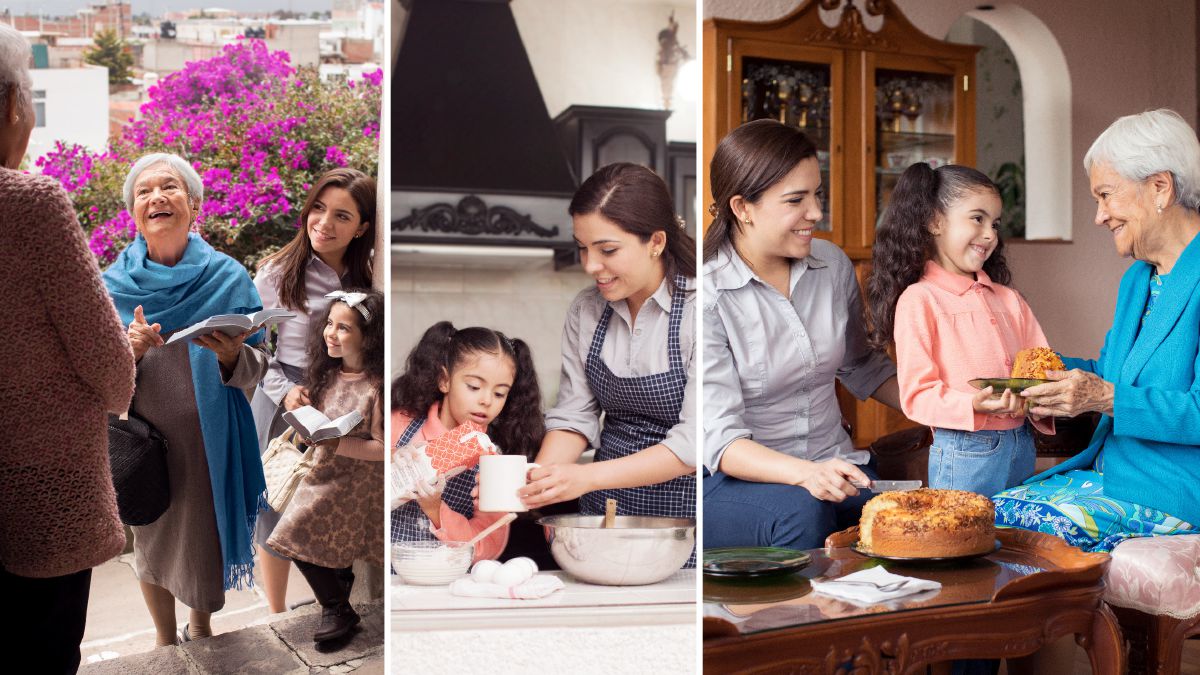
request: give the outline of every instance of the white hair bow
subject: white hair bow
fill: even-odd
[[[358,310],[363,316],[365,321],[371,321],[371,315],[368,309],[361,304],[367,299],[368,294],[360,292],[348,292],[339,290],[328,293],[324,297],[330,299],[343,302],[350,307]]]

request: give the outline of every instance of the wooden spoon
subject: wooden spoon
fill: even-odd
[[[610,529],[614,527],[617,508],[617,500],[609,497],[606,501],[606,510],[604,519],[603,528]]]
[[[507,513],[495,522],[480,532],[467,542],[463,546],[473,546],[495,530],[511,522],[517,517],[517,513]]]

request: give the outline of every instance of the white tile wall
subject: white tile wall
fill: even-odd
[[[561,363],[560,348],[562,325],[571,302],[578,292],[592,283],[591,279],[578,268],[555,272],[551,261],[545,260],[515,269],[479,269],[465,265],[441,266],[392,265],[392,340],[393,366],[399,373],[409,352],[429,326],[441,320],[451,321],[457,327],[484,326],[498,330],[513,338],[520,338],[530,345],[545,404],[550,407],[556,400]]]

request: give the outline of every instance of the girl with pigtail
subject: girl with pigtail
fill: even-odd
[[[427,442],[468,421],[484,427],[491,440],[505,454],[520,454],[530,457],[537,451],[544,433],[539,390],[530,350],[524,342],[485,327],[456,328],[444,320],[430,327],[407,357],[404,371],[392,384],[392,448],[399,449],[421,441]],[[392,511],[391,538],[393,542],[433,540],[465,542],[506,514],[476,512],[472,495],[478,471],[477,466],[440,484],[418,484],[415,494],[394,496],[412,499]],[[507,544],[509,527],[502,526],[475,545],[475,560],[498,558]]]
[[[895,346],[902,409],[908,418],[934,428],[934,441],[929,454],[929,487],[965,490],[989,496],[1022,482],[1034,472],[1035,449],[1022,398],[1009,390],[995,397],[991,387],[975,391],[968,382],[974,378],[1008,378],[1016,353],[1023,348],[1048,346],[1046,339],[1028,304],[1009,284],[1011,279],[998,232],[1002,207],[998,189],[987,176],[966,166],[950,165],[934,169],[922,162],[910,166],[900,177],[876,235],[872,272],[867,285],[871,345],[880,351]],[[1033,421],[1033,425],[1053,434],[1053,419]]]
[[[383,566],[383,526],[379,515],[384,502],[383,463],[386,457],[383,432],[384,304],[382,293],[364,288],[330,292],[323,319],[311,324],[308,341],[308,367],[305,380],[313,407],[332,420],[357,410],[363,419],[345,435],[317,443],[312,465],[266,543],[268,547],[296,563],[322,607],[322,619],[312,638],[317,643],[337,640],[348,634],[361,620],[349,601],[354,576],[350,568],[356,559]]]

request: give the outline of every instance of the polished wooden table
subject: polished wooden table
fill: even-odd
[[[857,527],[830,536],[824,549],[810,551],[814,561],[800,572],[783,578],[734,581],[704,577],[703,672],[862,674],[922,672],[928,664],[952,659],[1013,657],[1027,655],[1065,635],[1073,635],[1090,657],[1093,673],[1118,674],[1124,671],[1125,657],[1118,623],[1102,599],[1104,574],[1110,558],[1106,553],[1085,553],[1050,535],[1020,530],[997,530],[1000,550],[984,558],[952,564],[914,566],[870,559],[847,548],[857,540]],[[942,589],[865,607],[811,592],[810,579],[833,579],[880,563],[895,574],[940,581]]]

